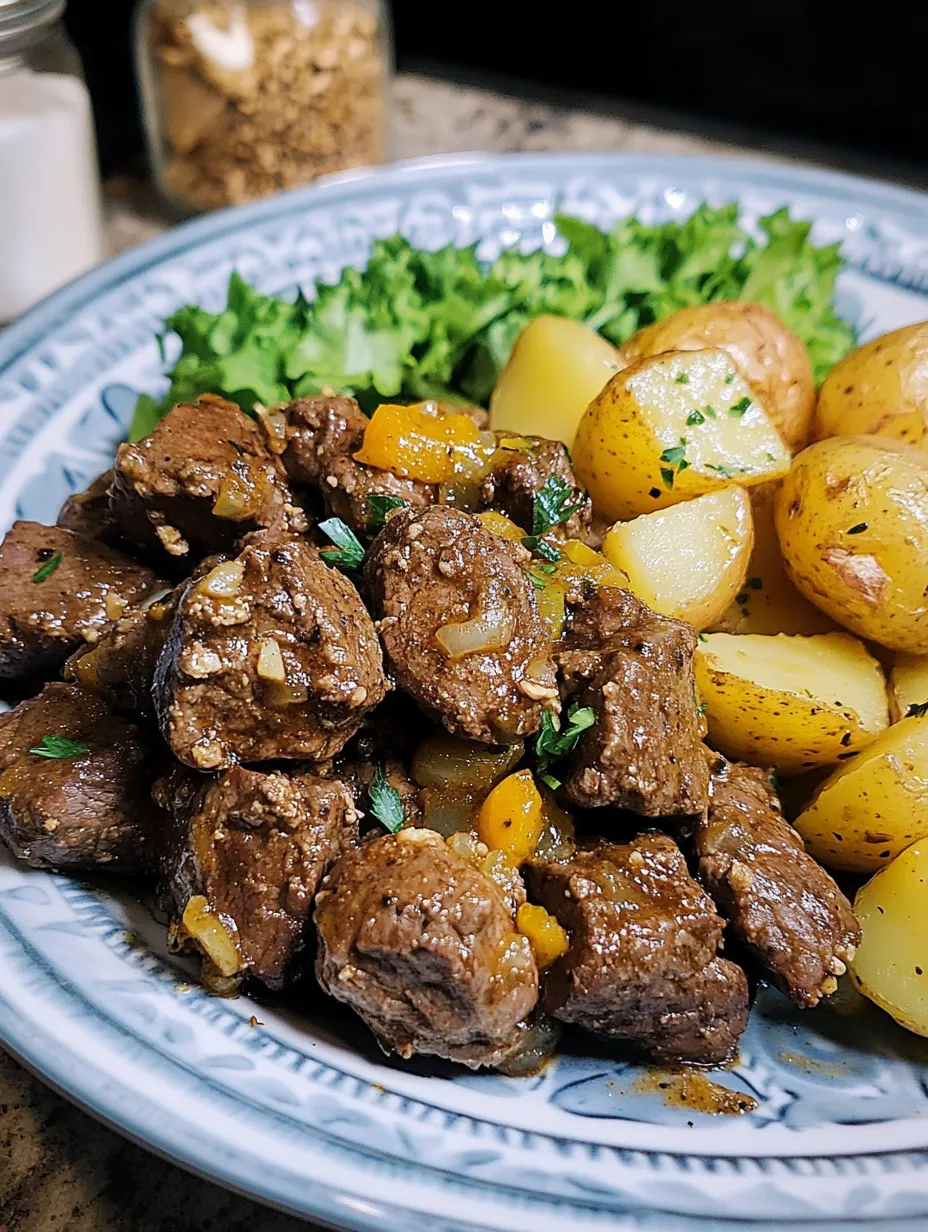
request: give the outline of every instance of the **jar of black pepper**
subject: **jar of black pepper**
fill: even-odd
[[[137,15],[137,60],[152,169],[161,191],[184,212],[207,210],[254,199],[308,182],[331,171],[381,162],[385,156],[388,92],[392,61],[388,16],[383,0],[142,0]]]

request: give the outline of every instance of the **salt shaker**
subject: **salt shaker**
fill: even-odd
[[[11,320],[50,291],[103,259],[103,235],[100,188],[91,105],[76,50],[68,40],[61,21],[65,0],[0,0],[0,323]]]
[[[182,211],[206,210],[241,202],[305,183],[326,172],[383,161],[391,55],[388,17],[382,0],[142,0],[137,13],[137,59],[151,163],[160,190]]]

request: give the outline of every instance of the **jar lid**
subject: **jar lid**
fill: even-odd
[[[23,34],[57,20],[64,10],[66,0],[0,0],[0,41]]]

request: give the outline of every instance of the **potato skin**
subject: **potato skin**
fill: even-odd
[[[787,573],[799,592],[844,627],[889,649],[928,655],[928,456],[911,446],[873,435],[831,438],[812,445],[796,458],[775,499],[775,524]]]
[[[867,997],[887,1012],[902,1026],[920,1035],[928,1035],[928,942],[925,929],[925,885],[928,880],[928,843],[920,840],[908,848],[860,889],[855,899],[854,909],[862,930],[861,940],[850,966],[853,984]]]
[[[812,367],[804,345],[770,310],[761,304],[737,301],[718,301],[683,309],[662,321],[641,329],[623,344],[619,351],[619,361],[622,368],[642,358],[664,352],[717,348],[727,352],[764,406],[789,449],[794,453],[808,443],[816,397]]]
[[[854,351],[837,364],[822,385],[813,419],[813,439],[819,440],[838,435],[876,434],[928,449],[928,321],[884,335]]]
[[[928,718],[905,718],[882,733],[856,757],[839,766],[817,789],[813,799],[794,822],[810,853],[821,863],[835,870],[868,873],[883,867],[914,841],[928,835]]]

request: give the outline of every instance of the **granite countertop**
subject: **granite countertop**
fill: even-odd
[[[268,1210],[189,1175],[118,1136],[65,1102],[0,1052],[0,1232],[201,1232],[296,1232],[307,1224]],[[746,149],[596,112],[525,102],[493,92],[419,76],[401,75],[395,83],[394,157],[400,158],[467,150],[632,150],[636,151],[746,153]],[[122,179],[107,185],[108,234],[112,252],[122,251],[161,232],[169,225],[159,214],[149,191],[134,180]]]

